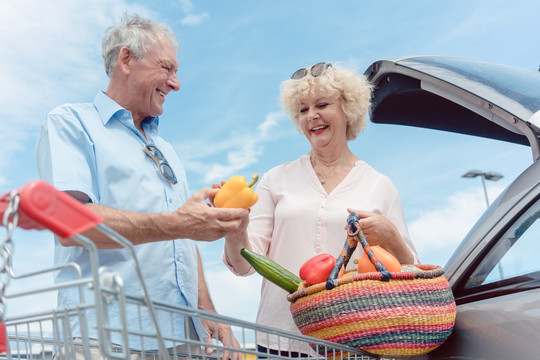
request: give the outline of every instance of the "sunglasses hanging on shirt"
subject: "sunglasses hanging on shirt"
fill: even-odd
[[[155,145],[144,145],[143,150],[154,162],[162,178],[174,185],[178,182],[174,172],[162,153]]]

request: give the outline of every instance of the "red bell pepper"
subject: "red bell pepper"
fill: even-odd
[[[301,266],[299,273],[300,278],[304,280],[307,284],[312,285],[327,281],[327,279],[335,264],[336,258],[329,254],[324,253],[315,256],[310,259]]]

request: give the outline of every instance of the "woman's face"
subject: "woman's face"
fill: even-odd
[[[314,149],[322,149],[327,146],[333,146],[338,147],[347,142],[346,136],[347,122],[347,118],[342,108],[339,98],[334,98],[318,92],[301,100],[298,110],[300,128]]]

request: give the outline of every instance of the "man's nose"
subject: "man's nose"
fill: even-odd
[[[176,74],[173,74],[169,77],[168,84],[173,91],[177,91],[180,90],[180,85],[179,80]]]

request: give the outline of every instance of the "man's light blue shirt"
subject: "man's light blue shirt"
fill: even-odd
[[[60,106],[51,111],[41,129],[36,146],[36,160],[40,177],[62,191],[80,191],[89,196],[92,202],[113,208],[145,213],[157,213],[172,212],[179,208],[189,197],[185,171],[172,146],[158,136],[158,117],[142,124],[147,141],[134,126],[131,114],[102,92],[98,92],[93,103],[69,104]],[[198,279],[196,246],[193,240],[180,239],[172,241],[164,241],[135,246],[146,284],[153,300],[196,308],[198,301]],[[124,249],[99,250],[100,265],[121,275],[127,295],[141,295],[140,286],[129,253]],[[81,266],[83,277],[91,277],[88,251],[81,247],[63,247],[55,240],[55,266],[75,262]],[[176,174],[179,183],[172,185],[161,177],[154,162],[143,152],[143,145],[152,144],[159,148]],[[170,336],[172,330],[176,338],[184,334],[184,320],[182,316],[176,316],[173,321],[175,329],[171,330],[171,320],[168,314],[157,312],[164,336]],[[58,308],[70,307],[79,303],[78,290],[69,288],[58,293]],[[151,322],[147,314],[129,311],[127,315],[130,324],[145,324],[151,332]],[[76,277],[73,270],[61,270],[56,277],[57,282],[73,281]],[[95,313],[91,312],[88,324],[90,337],[96,338]],[[73,336],[80,336],[79,322],[72,318]],[[114,321],[119,315],[115,307],[110,307],[108,316]],[[194,321],[200,338],[203,333],[200,321]],[[129,340],[131,348],[141,348],[137,341]],[[94,302],[90,293],[85,298],[85,302]],[[145,348],[156,348],[145,340]],[[120,343],[119,333],[112,341]]]

